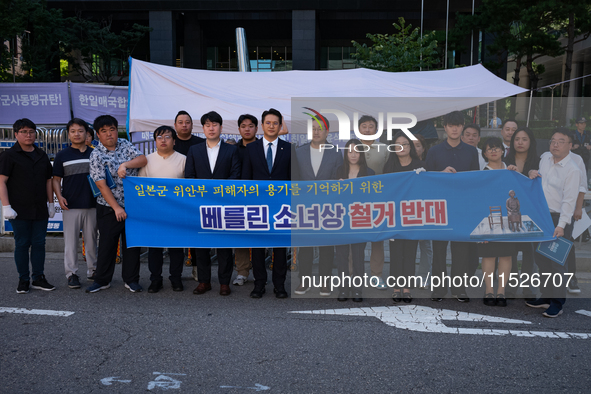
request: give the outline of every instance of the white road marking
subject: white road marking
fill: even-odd
[[[115,377],[109,377],[101,379],[101,383],[104,385],[108,386],[112,385],[112,382],[131,383],[131,380],[117,380],[118,376],[113,376]]]
[[[266,386],[257,383],[256,382],[255,387],[251,387],[231,386],[220,386],[220,388],[227,388],[246,389],[252,389],[256,391],[263,391],[270,390],[270,387]]]
[[[180,389],[181,384],[182,382],[171,377],[165,375],[187,375],[180,373],[169,373],[153,372],[153,375],[159,375],[152,381],[148,383],[147,390],[151,390],[155,388],[160,388],[165,390],[170,389]]]
[[[442,320],[501,323],[510,324],[521,324],[528,325],[533,323],[528,321],[511,319],[442,309],[437,309],[416,305],[403,306],[373,307],[326,310],[294,311],[290,313],[337,315],[362,316],[376,317],[388,325],[398,328],[422,332],[482,335],[494,335],[498,336],[509,335],[525,337],[569,338],[578,339],[591,339],[591,333],[549,332],[541,331],[513,330],[477,328],[455,328],[446,326]]]
[[[579,310],[574,313],[577,313],[587,316],[591,317],[591,311],[583,310]]]
[[[5,313],[28,314],[39,315],[58,316],[67,317],[75,313],[75,312],[64,311],[44,310],[33,309],[19,308],[14,308],[0,307],[0,313],[4,312]]]

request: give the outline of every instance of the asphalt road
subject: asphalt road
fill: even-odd
[[[217,294],[218,286],[203,296],[192,295],[195,283],[186,267],[184,273],[185,292],[175,294],[166,280],[164,289],[157,294],[131,293],[123,287],[118,266],[111,289],[92,294],[66,288],[61,260],[46,261],[46,277],[59,288],[51,293],[33,289],[28,295],[16,294],[17,274],[11,258],[0,258],[0,307],[75,312],[68,317],[0,312],[0,393],[10,393],[180,392],[195,393],[249,393],[258,391],[272,393],[382,393],[405,392],[435,393],[482,392],[589,393],[591,386],[591,338],[521,336],[524,331],[591,334],[591,317],[574,312],[581,310],[591,311],[591,298],[568,299],[564,314],[555,320],[542,317],[541,310],[526,307],[522,300],[509,301],[508,308],[486,307],[477,299],[465,305],[449,298],[439,303],[419,298],[412,304],[424,307],[412,317],[419,324],[440,309],[451,310],[437,327],[457,329],[455,333],[425,332],[400,328],[403,317],[414,309],[395,308],[386,310],[394,322],[390,326],[375,316],[342,314],[348,311],[329,312],[335,309],[393,307],[391,299],[367,299],[359,303],[313,298],[280,300],[273,296],[271,283],[267,287],[267,294],[260,300],[249,299],[252,281],[242,287],[232,286],[233,294],[224,298]],[[464,316],[460,312],[524,321],[532,324],[482,321],[458,321],[453,315]],[[456,332],[467,327],[477,331],[510,330],[516,334],[498,335],[464,334]],[[147,264],[142,264],[141,283],[146,289],[149,284]],[[290,312],[323,310],[332,314]],[[584,290],[591,285],[583,282]]]

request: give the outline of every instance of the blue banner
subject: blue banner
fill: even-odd
[[[413,239],[465,241],[499,241],[534,242],[552,239],[554,228],[539,178],[531,180],[514,171],[470,171],[454,174],[432,172],[387,174],[341,181],[320,181],[314,182],[172,179],[129,177],[124,179],[127,218],[126,231],[129,246],[158,247],[278,247],[334,245],[393,239]]]

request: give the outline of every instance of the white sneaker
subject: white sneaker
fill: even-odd
[[[243,285],[248,281],[247,277],[240,275],[238,275],[233,282],[234,285],[242,286]]]
[[[192,276],[195,281],[199,281],[198,279],[198,275],[197,266],[193,266],[192,271]]]
[[[385,290],[388,288],[387,286],[381,277],[372,277],[370,281],[370,285],[375,288],[379,290]]]

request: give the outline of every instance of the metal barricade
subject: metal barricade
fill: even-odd
[[[143,154],[147,156],[148,154],[152,153],[157,150],[156,149],[155,140],[153,139],[149,139],[151,140],[148,140],[133,142],[133,145]]]

